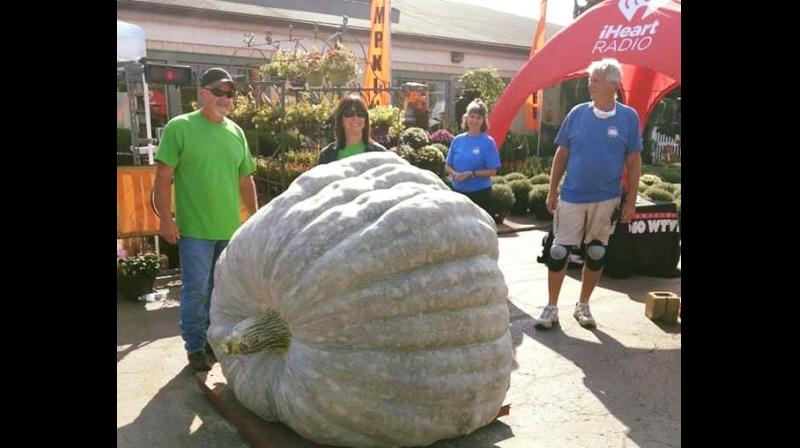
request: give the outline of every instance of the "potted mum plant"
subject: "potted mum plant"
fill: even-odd
[[[153,292],[156,276],[160,269],[161,265],[159,258],[156,254],[148,253],[132,256],[128,256],[123,249],[117,253],[117,291],[118,295],[126,299],[135,301],[141,295]]]

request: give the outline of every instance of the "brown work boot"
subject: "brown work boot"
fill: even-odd
[[[211,345],[207,342],[206,342],[204,351],[208,360],[209,364],[213,366],[213,364],[217,362],[217,359]]]
[[[204,351],[189,354],[187,358],[190,366],[195,373],[204,372],[211,370],[211,365]]]

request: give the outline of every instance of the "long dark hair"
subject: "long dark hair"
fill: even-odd
[[[364,100],[358,94],[352,94],[343,98],[340,102],[335,112],[335,119],[334,123],[336,144],[337,149],[342,149],[345,145],[346,140],[343,122],[343,115],[345,111],[354,110],[358,113],[366,115],[364,122],[364,127],[362,131],[362,140],[365,146],[369,144],[370,140],[369,135],[370,131],[369,116],[367,106]]]

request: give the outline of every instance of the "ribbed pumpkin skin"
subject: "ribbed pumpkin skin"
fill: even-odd
[[[492,420],[501,406],[509,384],[513,360],[506,284],[497,264],[498,246],[495,225],[491,217],[462,195],[449,190],[434,174],[412,166],[392,153],[371,152],[316,167],[300,176],[286,191],[263,208],[237,231],[217,263],[208,337],[216,351],[224,373],[238,400],[265,420],[283,422],[309,440],[329,445],[362,447],[421,446],[474,431]],[[229,356],[215,349],[236,323],[268,309],[277,310],[292,330],[291,343],[284,357],[268,349],[254,354]]]

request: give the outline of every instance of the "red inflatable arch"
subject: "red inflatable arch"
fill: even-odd
[[[623,96],[625,103],[637,110],[643,130],[650,112],[662,97],[681,84],[681,3],[675,0],[606,0],[583,14],[548,40],[542,48],[524,64],[506,88],[489,115],[490,133],[500,149],[513,119],[530,93],[576,77],[586,76],[586,68],[593,61],[608,57],[618,59],[623,64]]]

